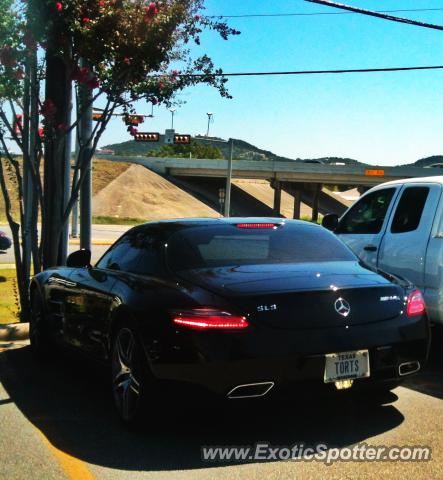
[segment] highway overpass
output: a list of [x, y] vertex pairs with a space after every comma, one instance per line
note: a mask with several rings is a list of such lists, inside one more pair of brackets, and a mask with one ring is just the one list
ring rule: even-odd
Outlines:
[[[322, 185], [326, 184], [355, 186], [364, 190], [384, 182], [398, 179], [441, 175], [443, 172], [439, 169], [415, 167], [395, 167], [352, 165], [333, 165], [297, 162], [233, 160], [233, 178], [265, 180], [269, 181], [275, 190], [273, 214], [279, 215], [281, 194], [282, 189], [294, 196], [294, 219], [299, 217], [300, 201], [312, 205], [314, 221], [320, 213], [332, 212], [342, 214], [346, 207], [322, 191]], [[114, 155], [110, 156], [102, 155], [99, 158], [113, 161], [134, 163], [142, 165], [157, 173], [167, 177], [181, 180], [202, 178], [225, 179], [228, 166], [228, 160], [172, 158], [118, 156]]]

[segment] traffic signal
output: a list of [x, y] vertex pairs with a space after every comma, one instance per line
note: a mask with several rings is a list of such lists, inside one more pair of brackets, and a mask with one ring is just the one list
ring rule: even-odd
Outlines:
[[123, 119], [126, 125], [129, 126], [133, 126], [135, 127], [144, 122], [144, 116], [142, 115], [126, 115], [128, 116], [124, 116]]
[[191, 135], [185, 135], [175, 134], [174, 137], [174, 144], [190, 144], [191, 142]]
[[146, 132], [142, 133], [138, 132], [133, 135], [135, 141], [140, 142], [158, 142], [160, 139], [160, 134], [151, 132], [152, 133]]

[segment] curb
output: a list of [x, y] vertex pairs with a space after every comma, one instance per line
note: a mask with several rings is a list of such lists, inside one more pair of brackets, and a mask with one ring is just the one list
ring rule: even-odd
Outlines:
[[[116, 240], [92, 240], [91, 245], [94, 246], [109, 246], [116, 242], [114, 241]], [[70, 240], [69, 243], [69, 245], [80, 245], [80, 241], [78, 240]]]
[[27, 340], [29, 337], [29, 323], [13, 323], [15, 324], [0, 325], [0, 341], [8, 341]]

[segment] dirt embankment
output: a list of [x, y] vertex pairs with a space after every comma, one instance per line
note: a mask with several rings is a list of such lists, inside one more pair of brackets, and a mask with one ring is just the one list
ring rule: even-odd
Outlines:
[[214, 210], [160, 176], [140, 165], [131, 165], [130, 167], [95, 195], [93, 199], [93, 216], [111, 216], [117, 218], [135, 218], [149, 220], [169, 218], [202, 217], [216, 217], [220, 215]]

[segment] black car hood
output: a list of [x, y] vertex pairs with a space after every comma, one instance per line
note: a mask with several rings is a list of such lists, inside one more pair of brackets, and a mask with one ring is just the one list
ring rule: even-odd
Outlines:
[[180, 272], [180, 276], [194, 284], [219, 294], [233, 296], [245, 296], [275, 293], [326, 290], [334, 290], [363, 287], [393, 285], [387, 279], [376, 273], [363, 267], [357, 262], [331, 262], [296, 264], [280, 264], [250, 265], [197, 269]]

